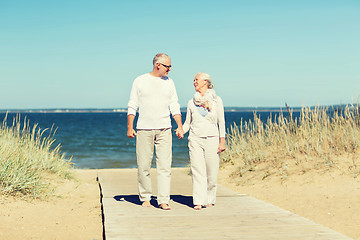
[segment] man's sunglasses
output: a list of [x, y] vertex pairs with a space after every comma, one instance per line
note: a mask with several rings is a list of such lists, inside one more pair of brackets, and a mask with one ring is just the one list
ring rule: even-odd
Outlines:
[[167, 65], [160, 63], [160, 64], [168, 69], [172, 67], [171, 65]]

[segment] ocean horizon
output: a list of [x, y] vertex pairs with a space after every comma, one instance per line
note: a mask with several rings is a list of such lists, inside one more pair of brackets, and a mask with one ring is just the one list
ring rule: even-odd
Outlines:
[[[109, 112], [118, 113], [127, 112], [127, 108], [77, 108], [72, 108], [6, 108], [0, 109], [0, 113], [28, 113], [26, 112], [33, 113], [111, 113]], [[257, 111], [261, 112], [280, 111], [287, 111], [289, 107], [293, 111], [301, 111], [303, 106], [294, 106], [296, 107], [288, 106], [288, 108], [285, 102], [284, 106], [280, 107], [246, 107], [228, 106], [224, 107], [225, 112], [252, 112]], [[352, 104], [335, 104], [337, 105], [304, 106], [309, 107], [312, 109], [317, 107], [334, 108], [336, 109], [345, 107]], [[180, 112], [186, 112], [186, 107], [182, 107]]]
[[[45, 130], [45, 136], [52, 129], [56, 129], [54, 136], [55, 141], [53, 147], [61, 144], [61, 151], [67, 159], [71, 158], [76, 168], [88, 169], [117, 168], [136, 168], [135, 139], [131, 139], [127, 138], [127, 112], [125, 108], [107, 109], [63, 109], [17, 109], [0, 111], [0, 119], [3, 120], [7, 115], [7, 125], [12, 126], [13, 118], [20, 117], [22, 122], [26, 119], [31, 126], [37, 124], [38, 128]], [[301, 108], [290, 108], [289, 111], [285, 108], [255, 108], [225, 107], [225, 115], [226, 127], [227, 133], [234, 124], [238, 126], [243, 122], [247, 122], [254, 119], [254, 113], [265, 123], [270, 116], [273, 120], [276, 119], [276, 115], [282, 114], [288, 118], [290, 109], [294, 118], [299, 117]], [[186, 167], [189, 163], [189, 159], [187, 143], [187, 133], [182, 141], [177, 138], [173, 129], [173, 167]], [[186, 116], [186, 109], [182, 109], [182, 120], [184, 123]], [[172, 126], [176, 129], [176, 123], [172, 120]], [[155, 166], [155, 157], [152, 165]], [[135, 119], [135, 127], [137, 120], [137, 116]], [[335, 108], [339, 110], [339, 106]]]

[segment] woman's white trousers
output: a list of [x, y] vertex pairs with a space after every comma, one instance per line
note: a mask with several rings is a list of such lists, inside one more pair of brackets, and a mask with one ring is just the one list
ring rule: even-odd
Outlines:
[[219, 167], [219, 154], [217, 153], [219, 144], [219, 137], [202, 137], [190, 136], [188, 140], [189, 152], [191, 165], [191, 169], [193, 185], [193, 205], [200, 205], [215, 204], [216, 199], [217, 179]]

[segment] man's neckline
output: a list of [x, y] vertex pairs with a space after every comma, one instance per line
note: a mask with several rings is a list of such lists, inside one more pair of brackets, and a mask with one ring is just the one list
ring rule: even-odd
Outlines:
[[155, 76], [150, 73], [148, 73], [151, 77], [155, 78], [159, 78], [163, 80], [167, 80], [170, 78], [168, 76], [164, 76], [160, 77]]

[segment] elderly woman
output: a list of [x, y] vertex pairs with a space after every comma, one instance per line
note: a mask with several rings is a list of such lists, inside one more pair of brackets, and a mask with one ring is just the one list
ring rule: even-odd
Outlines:
[[195, 210], [199, 210], [204, 206], [209, 207], [214, 205], [216, 200], [217, 179], [219, 167], [219, 153], [225, 150], [225, 128], [224, 109], [222, 99], [215, 93], [210, 75], [201, 72], [195, 75], [194, 84], [196, 92], [193, 99], [189, 100], [187, 107], [187, 113], [185, 122], [183, 126], [184, 132], [189, 131], [188, 143], [191, 166], [192, 179], [193, 183], [193, 202]]

